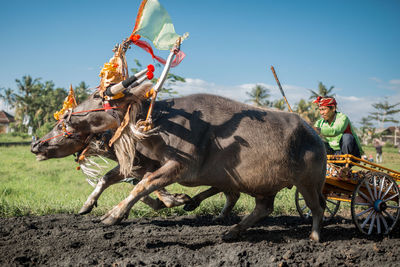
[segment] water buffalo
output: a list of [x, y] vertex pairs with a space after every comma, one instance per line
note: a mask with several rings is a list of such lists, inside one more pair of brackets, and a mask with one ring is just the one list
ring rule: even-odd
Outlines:
[[[143, 133], [136, 126], [136, 121], [144, 118], [148, 107], [146, 99], [152, 84], [145, 84], [137, 88], [131, 88], [125, 91], [125, 97], [114, 101], [113, 105], [119, 108], [115, 110], [121, 120], [129, 107], [130, 123], [115, 144], [116, 153], [122, 175], [128, 175], [132, 168], [132, 156], [137, 151], [146, 157], [158, 162], [161, 166], [156, 170], [145, 174], [142, 180], [135, 186], [130, 195], [101, 218], [104, 224], [114, 224], [120, 222], [138, 200], [156, 190], [175, 183], [187, 186], [208, 185], [225, 192], [245, 193], [254, 197], [256, 202], [255, 209], [239, 223], [231, 228], [223, 237], [227, 240], [236, 239], [241, 232], [272, 212], [275, 195], [284, 187], [295, 185], [303, 196], [313, 215], [313, 223], [310, 238], [317, 241], [320, 239], [320, 231], [325, 202], [322, 192], [326, 170], [326, 153], [322, 141], [314, 130], [296, 114], [260, 109], [218, 96], [201, 94], [156, 102], [153, 115], [154, 132], [150, 134]], [[109, 113], [93, 111], [102, 108], [102, 99], [97, 93], [74, 109], [73, 116], [64, 117], [67, 132], [84, 138], [89, 135], [118, 127], [118, 120]]]
[[[38, 160], [46, 160], [52, 158], [63, 157], [76, 152], [78, 159], [80, 154], [85, 148], [85, 158], [81, 166], [83, 168], [86, 160], [93, 156], [101, 156], [112, 160], [117, 161], [114, 149], [107, 146], [106, 143], [110, 140], [110, 135], [109, 131], [93, 135], [75, 135], [67, 136], [63, 131], [62, 124], [58, 123], [53, 129], [42, 138], [32, 145], [32, 152], [36, 154]], [[154, 199], [149, 196], [145, 196], [140, 200], [155, 210], [159, 210], [163, 208], [169, 208], [185, 204], [184, 209], [188, 211], [196, 209], [203, 200], [220, 192], [217, 188], [211, 188], [200, 193], [192, 198], [185, 194], [170, 194], [166, 189], [162, 188], [154, 191], [158, 198]], [[126, 178], [119, 172], [119, 165], [109, 171], [99, 179], [94, 189], [85, 202], [79, 212], [80, 215], [90, 213], [95, 206], [102, 192], [112, 185], [122, 181]], [[133, 163], [134, 167], [130, 174], [130, 178], [131, 183], [136, 183], [148, 172], [154, 171], [160, 167], [159, 162], [150, 159], [137, 152]], [[239, 197], [239, 195], [233, 192], [225, 193], [226, 199], [226, 203], [220, 214], [215, 220], [223, 220], [227, 218]]]

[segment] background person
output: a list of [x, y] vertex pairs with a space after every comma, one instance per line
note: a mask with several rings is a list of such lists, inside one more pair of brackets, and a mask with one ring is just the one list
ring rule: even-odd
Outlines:
[[376, 163], [382, 163], [383, 158], [382, 155], [383, 153], [382, 148], [383, 144], [379, 139], [375, 139], [374, 142], [374, 146], [376, 150]]
[[363, 152], [359, 139], [354, 130], [348, 117], [344, 114], [337, 111], [337, 104], [335, 98], [331, 97], [319, 97], [313, 102], [318, 104], [321, 117], [314, 125], [317, 130], [326, 142], [327, 154], [333, 154], [337, 155], [342, 154], [351, 154], [359, 158], [360, 158]]

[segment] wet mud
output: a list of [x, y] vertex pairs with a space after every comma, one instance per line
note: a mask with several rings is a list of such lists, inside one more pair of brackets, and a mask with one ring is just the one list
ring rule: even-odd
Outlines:
[[131, 218], [116, 226], [106, 226], [99, 222], [99, 217], [66, 214], [32, 217], [0, 218], [0, 266], [400, 266], [400, 231], [398, 226], [389, 236], [365, 236], [358, 232], [350, 219], [335, 217], [332, 222], [325, 224], [322, 233], [322, 242], [317, 243], [308, 239], [312, 225], [295, 216], [285, 216], [269, 217], [243, 233], [239, 240], [229, 243], [222, 241], [221, 235], [241, 219], [237, 217], [231, 217], [228, 223], [215, 223], [212, 216], [185, 216], [162, 218]]

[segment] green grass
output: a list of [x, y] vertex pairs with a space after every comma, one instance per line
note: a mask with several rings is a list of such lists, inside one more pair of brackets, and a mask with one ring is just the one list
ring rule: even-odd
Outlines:
[[24, 142], [29, 141], [30, 143], [32, 137], [31, 136], [27, 134], [15, 133], [9, 133], [5, 134], [4, 133], [0, 134], [0, 142]]
[[[400, 155], [397, 148], [393, 147], [384, 146], [382, 152], [383, 157], [383, 161], [381, 165], [390, 169], [400, 172]], [[375, 161], [376, 156], [376, 152], [374, 147], [372, 146], [365, 146], [363, 148], [366, 155], [372, 155]]]
[[[0, 147], [0, 217], [5, 217], [31, 215], [40, 215], [58, 213], [77, 213], [93, 189], [86, 181], [82, 172], [76, 170], [77, 165], [72, 156], [65, 158], [37, 162], [29, 146], [13, 146], [11, 147]], [[204, 201], [199, 208], [192, 212], [186, 212], [180, 207], [166, 209], [156, 212], [140, 202], [135, 205], [131, 212], [131, 216], [162, 216], [192, 214], [218, 214], [225, 203], [225, 198], [222, 193]], [[122, 183], [110, 187], [103, 193], [98, 202], [98, 207], [91, 212], [96, 215], [102, 215], [127, 196], [132, 189], [133, 185]], [[294, 199], [295, 188], [282, 190], [276, 197], [274, 215], [281, 214], [296, 215]], [[383, 148], [384, 166], [400, 171], [400, 156], [394, 148]], [[254, 208], [254, 199], [248, 195], [242, 194], [234, 209], [235, 213], [240, 215], [247, 214]], [[193, 196], [209, 187], [202, 187], [188, 188], [175, 184], [166, 188], [172, 193], [184, 193]], [[367, 147], [365, 150], [375, 156], [374, 147]]]

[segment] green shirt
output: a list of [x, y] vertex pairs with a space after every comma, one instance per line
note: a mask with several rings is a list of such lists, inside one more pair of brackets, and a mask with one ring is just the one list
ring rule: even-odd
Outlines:
[[320, 128], [321, 134], [326, 140], [331, 148], [336, 151], [341, 149], [339, 143], [344, 133], [348, 126], [350, 126], [351, 133], [354, 137], [356, 141], [359, 148], [361, 155], [363, 152], [359, 139], [354, 130], [352, 126], [348, 117], [344, 113], [336, 112], [334, 119], [331, 124], [323, 119], [319, 119], [314, 125], [316, 128]]

